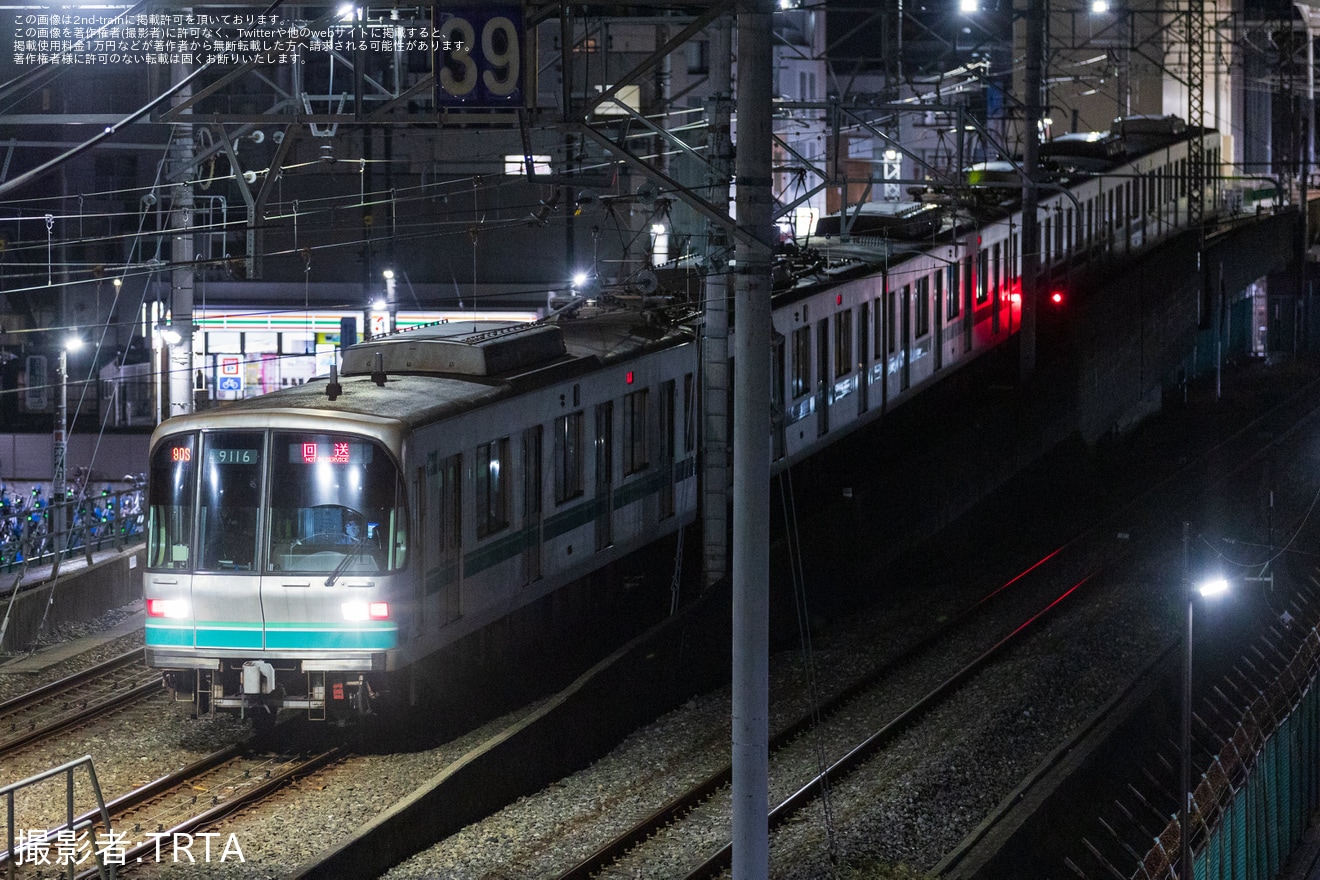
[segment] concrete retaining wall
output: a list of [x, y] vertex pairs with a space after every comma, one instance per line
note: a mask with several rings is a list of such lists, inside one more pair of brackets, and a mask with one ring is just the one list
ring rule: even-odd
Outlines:
[[18, 573], [0, 573], [0, 620], [9, 612], [8, 626], [0, 643], [0, 653], [15, 653], [29, 649], [42, 633], [48, 633], [60, 624], [90, 620], [108, 611], [142, 599], [143, 548], [139, 545], [63, 574], [55, 582], [30, 580], [24, 583], [10, 606], [10, 591]]

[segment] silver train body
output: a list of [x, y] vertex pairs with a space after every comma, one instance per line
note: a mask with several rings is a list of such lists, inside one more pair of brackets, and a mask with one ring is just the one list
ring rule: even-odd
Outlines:
[[[167, 421], [152, 435], [149, 487], [146, 658], [178, 693], [195, 695], [200, 708], [238, 709], [265, 719], [280, 709], [300, 709], [317, 719], [360, 712], [420, 660], [693, 520], [698, 507], [698, 328], [646, 320], [633, 309], [484, 332], [451, 324], [374, 339], [346, 351], [342, 375]], [[845, 237], [843, 220], [813, 250], [784, 257], [777, 269], [773, 316], [773, 454], [778, 468], [814, 453], [1010, 338], [1020, 319], [1021, 214], [1007, 189], [972, 211], [914, 206], [860, 223]], [[1187, 133], [1157, 125], [1097, 161], [1088, 152], [1041, 201], [1042, 265], [1047, 271], [1107, 250], [1140, 248], [1185, 226]], [[1206, 131], [1206, 152], [1217, 162], [1219, 136]], [[1205, 204], [1219, 204], [1211, 182]], [[894, 227], [918, 232], [905, 240]]]

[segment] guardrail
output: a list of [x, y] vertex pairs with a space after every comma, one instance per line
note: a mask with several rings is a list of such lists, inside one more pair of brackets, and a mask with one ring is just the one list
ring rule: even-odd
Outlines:
[[37, 490], [26, 495], [0, 496], [0, 573], [8, 573], [28, 567], [52, 565], [77, 554], [85, 554], [90, 565], [92, 552], [103, 549], [119, 549], [141, 540], [145, 525], [142, 486], [78, 494], [67, 491], [64, 499], [46, 500]]

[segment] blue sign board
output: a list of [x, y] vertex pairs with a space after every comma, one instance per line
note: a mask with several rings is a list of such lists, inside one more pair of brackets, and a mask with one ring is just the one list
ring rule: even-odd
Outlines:
[[433, 10], [433, 39], [435, 82], [435, 103], [438, 108], [516, 108], [524, 105], [523, 79], [526, 69], [523, 10], [518, 6], [444, 7], [435, 6]]

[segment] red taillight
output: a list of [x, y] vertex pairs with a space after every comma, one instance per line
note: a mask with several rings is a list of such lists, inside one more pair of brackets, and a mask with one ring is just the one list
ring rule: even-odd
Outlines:
[[351, 601], [342, 604], [342, 610], [344, 618], [351, 621], [384, 620], [389, 618], [389, 606], [387, 602], [373, 602]]
[[1055, 291], [1050, 295], [1051, 302], [1057, 305], [1061, 304], [1063, 300], [1063, 295], [1060, 291]]
[[189, 608], [187, 600], [183, 599], [162, 599], [156, 598], [147, 600], [146, 607], [147, 616], [157, 618], [183, 618], [188, 616]]

